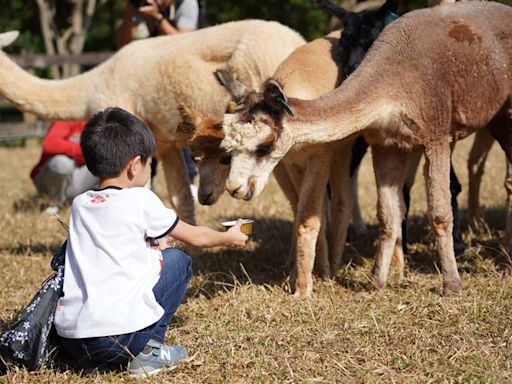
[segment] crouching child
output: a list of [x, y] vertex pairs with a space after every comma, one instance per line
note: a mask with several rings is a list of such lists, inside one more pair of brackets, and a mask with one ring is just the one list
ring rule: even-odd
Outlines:
[[[149, 128], [138, 118], [119, 108], [109, 108], [94, 115], [84, 128], [80, 143], [87, 167], [99, 180], [98, 188], [87, 191], [75, 198], [72, 204], [65, 260], [63, 295], [58, 303], [54, 323], [62, 349], [77, 368], [106, 371], [127, 365], [131, 375], [153, 374], [188, 358], [187, 350], [182, 346], [171, 346], [164, 343], [167, 327], [184, 296], [192, 273], [190, 257], [180, 250], [167, 247], [167, 236], [193, 246], [202, 247], [226, 246], [231, 247], [243, 247], [248, 237], [240, 231], [240, 223], [226, 232], [219, 232], [206, 227], [190, 225], [179, 219], [174, 211], [166, 207], [151, 190], [144, 188], [150, 176], [152, 158], [155, 152], [155, 140]], [[161, 239], [156, 249], [148, 244], [155, 239]]]

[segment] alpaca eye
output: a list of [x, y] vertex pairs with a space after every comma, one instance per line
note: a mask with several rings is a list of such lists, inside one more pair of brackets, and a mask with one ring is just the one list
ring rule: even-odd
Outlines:
[[264, 156], [268, 154], [271, 150], [273, 146], [272, 143], [268, 143], [270, 144], [262, 144], [258, 146], [256, 150], [256, 154], [259, 156]]
[[229, 165], [231, 162], [231, 156], [230, 154], [226, 154], [220, 158], [219, 163], [225, 165]]

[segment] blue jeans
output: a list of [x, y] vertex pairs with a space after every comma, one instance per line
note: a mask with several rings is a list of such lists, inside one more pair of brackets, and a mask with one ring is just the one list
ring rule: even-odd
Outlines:
[[187, 173], [189, 181], [189, 183], [193, 183], [194, 179], [197, 175], [198, 174], [194, 163], [192, 160], [190, 150], [189, 148], [182, 148], [181, 153], [186, 166]]
[[79, 369], [85, 369], [98, 368], [104, 372], [126, 364], [141, 351], [150, 339], [163, 342], [167, 328], [173, 316], [184, 297], [189, 281], [192, 276], [192, 265], [191, 258], [183, 252], [174, 248], [168, 248], [162, 251], [163, 257], [163, 264], [160, 278], [153, 290], [156, 299], [165, 311], [163, 316], [155, 323], [143, 329], [127, 334], [77, 339], [59, 337], [60, 344], [65, 352], [69, 363]]

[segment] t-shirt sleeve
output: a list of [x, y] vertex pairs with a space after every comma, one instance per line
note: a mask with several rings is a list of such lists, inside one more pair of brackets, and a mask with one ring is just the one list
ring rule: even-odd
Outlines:
[[182, 28], [186, 29], [193, 30], [197, 29], [198, 25], [199, 13], [199, 6], [197, 0], [184, 0], [177, 11], [175, 20], [177, 28]]
[[179, 219], [174, 210], [167, 208], [159, 198], [152, 191], [144, 189], [145, 200], [145, 204], [143, 204], [142, 213], [145, 224], [146, 232], [146, 236], [150, 238], [159, 238], [164, 236], [171, 231], [178, 223]]

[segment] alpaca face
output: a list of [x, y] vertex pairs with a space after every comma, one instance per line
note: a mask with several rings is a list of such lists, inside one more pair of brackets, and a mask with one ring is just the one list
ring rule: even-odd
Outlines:
[[233, 114], [225, 114], [223, 127], [225, 136], [220, 147], [231, 156], [231, 168], [226, 183], [226, 188], [233, 197], [246, 200], [251, 200], [260, 194], [267, 182], [270, 175], [277, 164], [284, 156], [290, 147], [286, 134], [280, 129], [271, 115], [261, 110], [248, 113], [251, 108], [246, 106], [243, 110]]
[[219, 147], [223, 137], [222, 126], [222, 117], [208, 117], [180, 102], [178, 110], [183, 120], [177, 127], [177, 132], [187, 138], [192, 158], [196, 164], [199, 176], [198, 201], [204, 205], [210, 205], [215, 203], [223, 192], [226, 179], [229, 172], [230, 157], [223, 151]]
[[223, 192], [226, 179], [227, 179], [231, 157], [219, 148], [223, 136], [222, 131], [221, 118], [202, 118], [197, 124], [194, 136], [189, 142], [192, 158], [195, 162], [199, 177], [198, 198], [199, 202], [204, 205], [210, 205], [215, 203]]
[[207, 148], [203, 146], [199, 149], [197, 145], [192, 144], [190, 148], [193, 159], [196, 165], [199, 177], [198, 198], [199, 202], [204, 205], [213, 205], [224, 191], [225, 183], [229, 173], [231, 157], [219, 148], [220, 139], [213, 143], [211, 147]]

